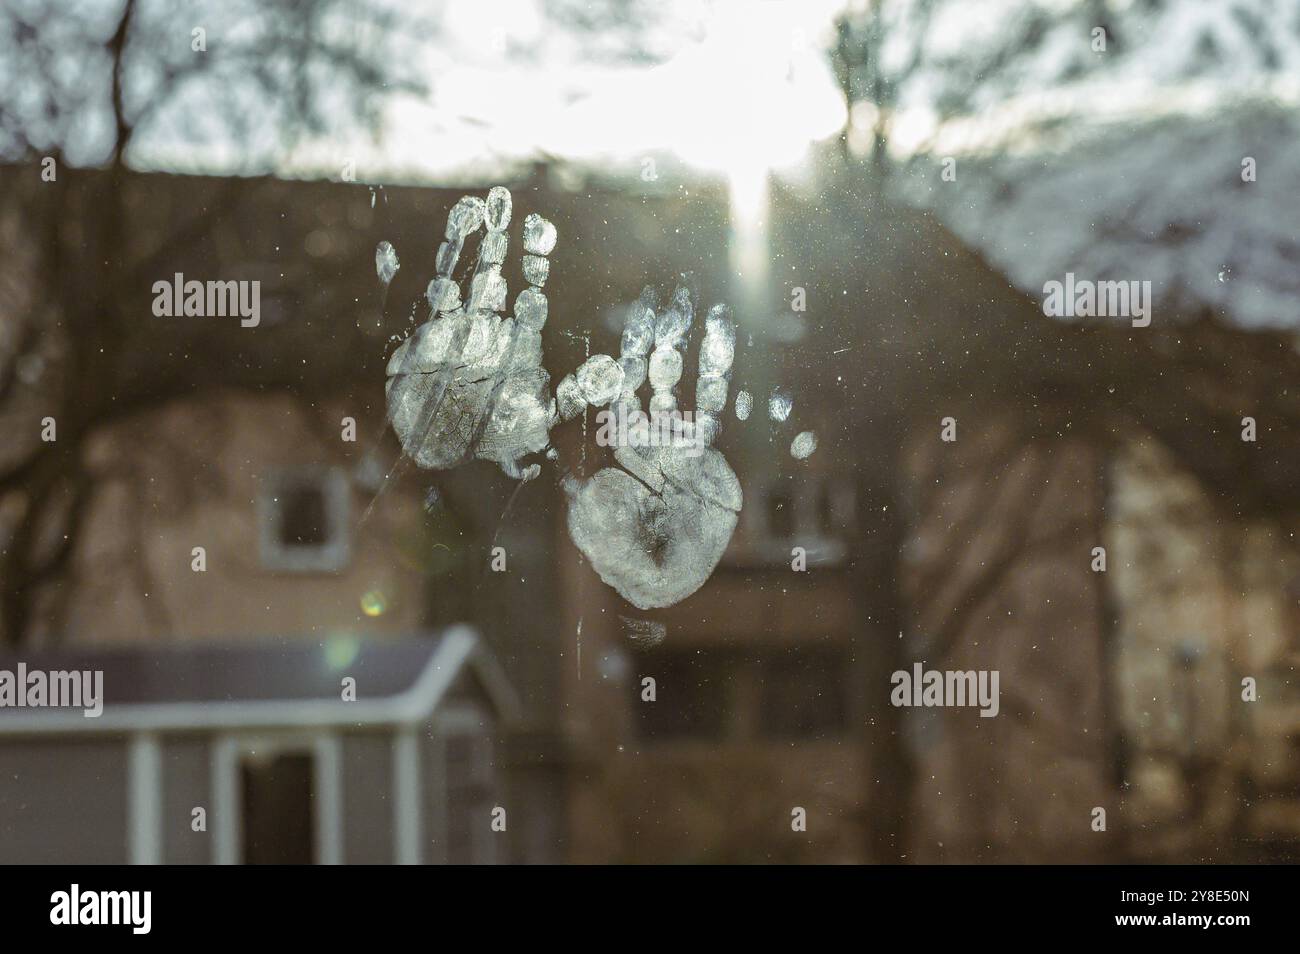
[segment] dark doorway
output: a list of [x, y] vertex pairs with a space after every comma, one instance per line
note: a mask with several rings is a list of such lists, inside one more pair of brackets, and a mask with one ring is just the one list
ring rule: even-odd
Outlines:
[[313, 757], [305, 753], [287, 753], [271, 757], [246, 759], [243, 764], [243, 859], [246, 864], [311, 864], [315, 861], [313, 797]]

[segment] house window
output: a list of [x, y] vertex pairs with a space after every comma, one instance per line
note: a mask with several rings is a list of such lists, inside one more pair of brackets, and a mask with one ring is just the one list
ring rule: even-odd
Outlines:
[[[843, 650], [820, 647], [774, 648], [750, 653], [723, 649], [655, 651], [637, 657], [638, 678], [630, 681], [634, 699], [632, 710], [639, 738], [648, 742], [778, 740], [813, 740], [841, 737], [847, 721], [846, 661]], [[641, 677], [652, 676], [656, 681], [656, 702], [641, 701]]]
[[768, 536], [778, 540], [787, 540], [795, 534], [795, 512], [793, 496], [789, 492], [780, 490], [772, 490], [767, 495], [767, 514]]
[[652, 676], [656, 681], [656, 702], [643, 704], [640, 700], [641, 678], [630, 681], [637, 699], [633, 711], [636, 715], [638, 736], [646, 741], [687, 740], [719, 740], [727, 733], [732, 685], [736, 670], [735, 661], [729, 654], [710, 651], [652, 653], [639, 657], [638, 671], [641, 677]]
[[801, 501], [802, 505], [800, 517], [801, 531], [827, 542], [842, 542], [853, 532], [854, 493], [852, 484], [846, 481], [829, 477], [809, 481]]
[[812, 739], [836, 736], [844, 729], [846, 704], [843, 653], [837, 651], [800, 649], [786, 651], [767, 656], [761, 661], [760, 722], [762, 734], [770, 738], [793, 739]]
[[316, 859], [313, 786], [314, 760], [311, 754], [303, 752], [285, 752], [260, 756], [250, 755], [242, 761], [242, 785], [243, 859], [245, 864], [312, 864]]
[[814, 525], [818, 534], [828, 538], [839, 536], [844, 532], [844, 515], [840, 512], [842, 508], [838, 506], [836, 489], [829, 481], [821, 481], [815, 499]]
[[759, 498], [762, 502], [753, 517], [748, 517], [752, 547], [761, 560], [771, 563], [789, 563], [791, 545], [803, 546], [811, 565], [840, 565], [847, 559], [854, 520], [854, 494], [852, 482], [837, 479], [811, 476], [806, 479], [759, 488]]
[[294, 572], [330, 572], [344, 569], [349, 558], [350, 491], [346, 474], [340, 468], [301, 468], [276, 471], [264, 481], [259, 498], [259, 533], [263, 565], [269, 569]]
[[278, 529], [278, 544], [282, 547], [320, 547], [328, 542], [328, 518], [325, 487], [313, 482], [287, 487], [284, 491], [280, 506], [280, 519]]

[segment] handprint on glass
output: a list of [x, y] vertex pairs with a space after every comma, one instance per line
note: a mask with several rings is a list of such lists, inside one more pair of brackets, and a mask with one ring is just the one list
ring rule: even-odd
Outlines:
[[[524, 464], [526, 457], [549, 450], [551, 429], [591, 408], [607, 408], [637, 429], [659, 420], [671, 422], [671, 440], [621, 440], [614, 449], [614, 462], [588, 478], [566, 477], [569, 534], [603, 580], [641, 610], [670, 606], [695, 592], [714, 571], [734, 532], [743, 502], [739, 480], [721, 453], [712, 447], [721, 425], [735, 350], [735, 327], [725, 305], [715, 305], [704, 318], [693, 413], [679, 412], [677, 392], [695, 318], [695, 295], [682, 283], [661, 307], [650, 287], [628, 312], [619, 357], [594, 354], [552, 391], [542, 355], [541, 333], [549, 306], [543, 290], [557, 236], [553, 225], [538, 215], [528, 215], [523, 227], [523, 273], [530, 286], [515, 299], [513, 316], [503, 316], [507, 288], [500, 272], [507, 250], [512, 197], [498, 186], [484, 200], [466, 196], [452, 208], [427, 294], [433, 313], [394, 353], [388, 365], [387, 414], [406, 454], [423, 468], [448, 469], [477, 458], [494, 461], [511, 477], [528, 480], [540, 473], [540, 463]], [[465, 296], [452, 276], [466, 240], [486, 225], [477, 263]], [[648, 415], [638, 393], [648, 385]]]

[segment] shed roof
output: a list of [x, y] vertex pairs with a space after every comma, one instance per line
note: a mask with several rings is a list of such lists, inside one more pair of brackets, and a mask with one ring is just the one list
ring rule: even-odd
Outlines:
[[[397, 640], [332, 640], [306, 644], [298, 641], [278, 640], [227, 646], [202, 645], [144, 649], [70, 650], [0, 657], [0, 670], [16, 671], [21, 661], [28, 671], [99, 671], [103, 673], [103, 713], [98, 718], [87, 718], [81, 709], [0, 708], [0, 734], [152, 730], [157, 731], [277, 726], [408, 724], [427, 720], [463, 671], [473, 673], [500, 717], [513, 718], [517, 705], [512, 689], [474, 631], [461, 625], [440, 633]], [[344, 677], [356, 679], [356, 702], [344, 702], [341, 688]]]

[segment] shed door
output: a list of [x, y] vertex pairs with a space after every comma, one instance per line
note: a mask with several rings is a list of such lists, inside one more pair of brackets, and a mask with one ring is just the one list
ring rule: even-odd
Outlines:
[[246, 864], [311, 864], [315, 861], [313, 805], [313, 785], [314, 761], [311, 754], [303, 752], [286, 752], [262, 757], [246, 757], [242, 764], [243, 834], [243, 857]]

